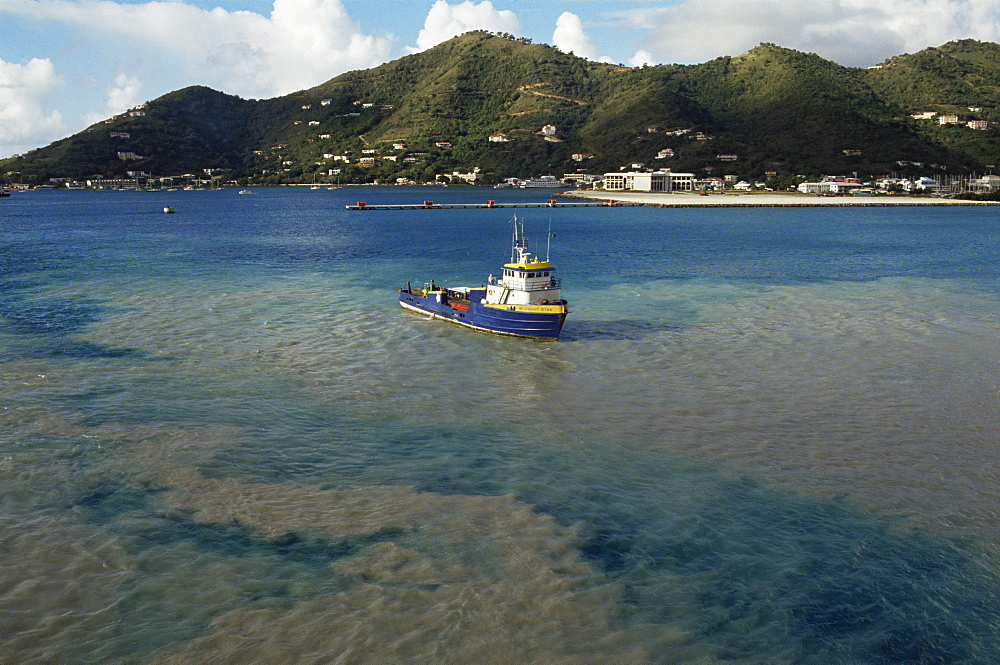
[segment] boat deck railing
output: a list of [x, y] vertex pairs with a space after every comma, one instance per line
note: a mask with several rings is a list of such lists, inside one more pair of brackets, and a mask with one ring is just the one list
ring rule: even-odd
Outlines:
[[556, 278], [552, 278], [549, 282], [545, 284], [527, 285], [523, 288], [519, 288], [514, 290], [529, 291], [529, 292], [536, 291], [540, 291], [557, 289], [561, 288], [561, 279]]

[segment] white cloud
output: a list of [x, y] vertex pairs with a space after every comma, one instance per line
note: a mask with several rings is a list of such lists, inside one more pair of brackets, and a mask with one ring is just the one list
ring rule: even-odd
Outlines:
[[138, 78], [129, 76], [125, 74], [119, 74], [115, 80], [116, 87], [109, 89], [108, 94], [108, 107], [112, 115], [124, 111], [137, 105], [140, 101], [138, 95], [141, 88], [141, 83]]
[[521, 24], [515, 13], [509, 10], [497, 10], [489, 0], [477, 4], [468, 0], [452, 6], [444, 0], [436, 0], [429, 11], [423, 27], [418, 34], [416, 47], [407, 49], [411, 52], [423, 51], [456, 36], [472, 30], [487, 30], [493, 32], [507, 32], [515, 34], [521, 30]]
[[599, 58], [598, 50], [584, 29], [583, 22], [579, 16], [571, 12], [565, 11], [557, 18], [554, 32], [552, 38], [553, 45], [565, 53], [571, 53], [587, 59], [594, 60]]
[[84, 114], [84, 122], [89, 126], [134, 107], [142, 101], [139, 96], [142, 86], [141, 81], [136, 77], [121, 73], [115, 77], [114, 86], [107, 88], [107, 107], [102, 111], [95, 111]]
[[171, 70], [170, 80], [182, 78], [246, 97], [269, 97], [316, 85], [345, 71], [374, 66], [388, 60], [392, 41], [390, 37], [365, 35], [345, 10], [340, 0], [275, 0], [269, 17], [249, 11], [204, 10], [182, 2], [150, 2], [135, 4], [105, 0], [4, 0], [2, 9], [32, 18], [64, 24], [104, 37], [106, 42], [142, 60], [149, 81], [157, 71]]
[[645, 65], [649, 65], [656, 64], [656, 61], [652, 55], [648, 51], [640, 49], [629, 59], [628, 63], [630, 66], [637, 67]]
[[762, 42], [772, 42], [794, 49], [812, 52], [845, 65], [860, 66], [874, 64], [890, 56], [938, 45], [954, 39], [967, 38], [996, 41], [1000, 38], [1000, 0], [829, 0], [821, 4], [810, 0], [761, 0], [751, 3], [735, 3], [730, 0], [685, 0], [669, 7], [628, 11], [618, 14], [634, 29], [646, 28], [650, 33], [640, 46], [659, 62], [703, 62], [718, 56], [739, 54]]
[[28, 150], [60, 136], [65, 129], [61, 116], [57, 110], [48, 111], [48, 100], [53, 90], [60, 82], [55, 73], [55, 68], [50, 60], [35, 58], [24, 64], [10, 63], [0, 60], [0, 156], [7, 156]]

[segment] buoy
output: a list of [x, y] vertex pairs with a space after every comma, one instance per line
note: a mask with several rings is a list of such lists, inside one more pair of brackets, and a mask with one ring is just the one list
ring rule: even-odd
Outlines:
[[164, 213], [174, 213], [174, 208], [170, 207], [164, 207], [163, 210]]

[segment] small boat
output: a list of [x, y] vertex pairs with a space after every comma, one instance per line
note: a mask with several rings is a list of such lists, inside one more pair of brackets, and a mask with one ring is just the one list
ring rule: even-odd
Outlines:
[[246, 189], [239, 191], [239, 194], [251, 194], [253, 193], [252, 190]]
[[557, 339], [569, 310], [567, 301], [561, 298], [561, 281], [553, 276], [555, 269], [551, 262], [534, 257], [528, 250], [522, 222], [515, 217], [513, 223], [511, 262], [504, 264], [500, 279], [489, 275], [486, 285], [479, 287], [442, 287], [432, 280], [419, 288], [408, 286], [399, 291], [400, 306], [412, 311], [489, 333], [547, 340]]

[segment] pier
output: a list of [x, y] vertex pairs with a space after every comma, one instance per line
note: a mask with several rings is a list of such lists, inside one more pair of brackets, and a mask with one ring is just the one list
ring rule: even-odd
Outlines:
[[592, 207], [601, 206], [605, 207], [626, 206], [633, 206], [638, 204], [610, 199], [598, 201], [575, 201], [571, 202], [549, 199], [545, 202], [506, 203], [499, 203], [494, 200], [488, 200], [483, 203], [435, 203], [431, 201], [424, 201], [419, 204], [371, 204], [364, 202], [358, 202], [354, 205], [345, 205], [346, 210], [406, 210], [429, 209], [468, 208], [517, 208]]

